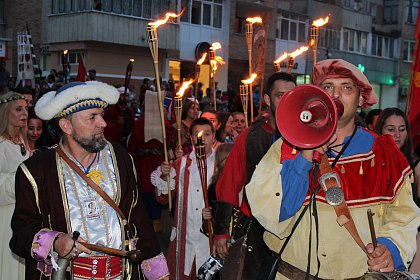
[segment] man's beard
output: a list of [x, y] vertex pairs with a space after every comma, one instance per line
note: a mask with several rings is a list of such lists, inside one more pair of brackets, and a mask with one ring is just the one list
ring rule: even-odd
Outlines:
[[84, 138], [80, 137], [76, 134], [73, 135], [73, 140], [77, 143], [84, 149], [88, 152], [92, 153], [96, 153], [104, 149], [107, 143], [104, 137], [95, 137], [95, 135], [93, 135], [91, 139]]

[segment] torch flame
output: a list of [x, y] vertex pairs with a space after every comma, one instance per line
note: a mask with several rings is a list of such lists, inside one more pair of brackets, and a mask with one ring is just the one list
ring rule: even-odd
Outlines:
[[132, 58], [128, 60], [131, 62], [133, 62], [136, 61]]
[[198, 134], [197, 137], [200, 138], [202, 137], [203, 131], [202, 129]]
[[288, 54], [287, 52], [284, 52], [278, 59], [274, 61], [275, 64], [279, 64], [279, 63], [287, 58]]
[[179, 14], [171, 13], [166, 13], [164, 19], [156, 20], [158, 21], [148, 23], [149, 26], [153, 26], [153, 27], [157, 28], [161, 25], [166, 24], [170, 18], [174, 18], [173, 19], [178, 17], [181, 16], [184, 11], [184, 8]]
[[314, 21], [312, 25], [312, 26], [319, 27], [323, 26], [328, 23], [329, 19], [329, 16], [325, 17], [327, 18], [320, 18]]
[[218, 65], [222, 66], [222, 65], [226, 64], [225, 63], [222, 57], [218, 56], [217, 57], [216, 55], [214, 60], [210, 60], [210, 63], [213, 74], [218, 69]]
[[193, 83], [194, 79], [190, 79], [189, 81], [185, 82], [182, 83], [182, 85], [177, 93], [176, 92], [177, 97], [181, 98], [183, 95], [186, 89], [188, 89], [191, 84]]
[[64, 53], [62, 54], [67, 55], [68, 51], [67, 49], [62, 52]]
[[219, 65], [224, 65], [225, 63], [222, 57], [218, 56], [215, 56], [215, 62], [216, 60]]
[[252, 18], [246, 18], [246, 21], [251, 24], [260, 23], [262, 23], [262, 21], [261, 17], [256, 17]]
[[252, 84], [253, 82], [257, 76], [257, 74], [253, 73], [252, 73], [250, 77], [251, 78], [249, 78], [245, 80], [242, 80], [240, 81], [244, 84]]
[[304, 52], [308, 50], [308, 46], [305, 46], [301, 47], [293, 52], [289, 54], [290, 57], [295, 58], [300, 55]]
[[197, 61], [197, 65], [202, 65], [202, 64], [205, 60], [207, 56], [207, 52], [203, 54], [200, 60]]
[[313, 46], [315, 44], [315, 40], [313, 39], [311, 39], [310, 42], [309, 47]]
[[221, 49], [221, 44], [218, 42], [214, 42], [213, 44], [212, 42], [211, 49], [215, 51], [219, 49]]

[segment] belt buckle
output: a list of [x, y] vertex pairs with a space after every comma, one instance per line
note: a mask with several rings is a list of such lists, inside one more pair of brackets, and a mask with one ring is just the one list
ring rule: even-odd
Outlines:
[[[337, 206], [343, 203], [344, 201], [344, 194], [341, 188], [341, 184], [339, 178], [337, 174], [333, 172], [329, 172], [324, 174], [320, 177], [320, 184], [323, 189], [325, 193], [325, 198], [328, 204], [332, 205], [333, 206]], [[330, 179], [335, 179], [336, 185], [328, 188], [326, 186], [326, 180], [332, 180]]]

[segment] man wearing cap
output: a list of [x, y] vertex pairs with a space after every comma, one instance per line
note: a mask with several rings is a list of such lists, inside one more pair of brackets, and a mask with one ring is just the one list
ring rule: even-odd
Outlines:
[[[272, 251], [279, 252], [284, 245], [288, 236], [292, 236], [283, 250], [276, 279], [304, 279], [306, 272], [321, 279], [347, 279], [358, 278], [368, 271], [390, 272], [407, 269], [415, 253], [417, 228], [420, 224], [420, 210], [413, 201], [409, 176], [412, 172], [406, 160], [389, 136], [378, 136], [354, 124], [357, 107], [368, 108], [377, 102], [377, 98], [368, 80], [354, 65], [339, 59], [330, 59], [316, 63], [311, 81], [344, 105], [343, 115], [339, 118], [335, 134], [328, 144], [316, 149], [321, 154], [326, 153], [333, 172], [338, 177], [339, 185], [344, 195], [345, 202], [341, 208], [329, 204], [322, 188], [316, 195], [315, 200], [309, 199], [318, 186], [314, 184], [312, 158], [314, 150], [303, 150], [296, 155], [284, 139], [279, 139], [270, 149], [258, 165], [246, 190], [252, 213], [267, 230], [264, 237], [266, 243]], [[367, 209], [372, 209], [375, 228], [377, 247], [373, 246], [367, 218]], [[327, 164], [321, 164], [320, 172], [330, 164], [324, 160]], [[345, 209], [350, 213], [341, 212], [337, 209]], [[350, 228], [354, 221], [356, 231]], [[292, 228], [297, 223], [296, 230], [292, 232]]]
[[[40, 152], [19, 166], [16, 177], [16, 204], [11, 223], [13, 234], [10, 244], [12, 251], [26, 259], [26, 279], [47, 279], [55, 269], [61, 270], [67, 267], [57, 267], [57, 259], [70, 259], [73, 265], [71, 271], [75, 279], [128, 279], [140, 279], [140, 269], [147, 279], [170, 279], [165, 258], [162, 253], [142, 201], [139, 196], [132, 159], [121, 146], [108, 142], [104, 137], [105, 122], [102, 116], [105, 107], [118, 101], [119, 93], [114, 87], [98, 82], [76, 82], [66, 85], [56, 92], [49, 92], [38, 101], [35, 107], [36, 114], [42, 119], [54, 121], [60, 133], [61, 139], [57, 149]], [[125, 251], [139, 250], [141, 258], [130, 262], [123, 256]], [[102, 247], [90, 250], [82, 242]], [[109, 254], [110, 249], [116, 249], [117, 253]], [[81, 235], [76, 241], [78, 231]]]

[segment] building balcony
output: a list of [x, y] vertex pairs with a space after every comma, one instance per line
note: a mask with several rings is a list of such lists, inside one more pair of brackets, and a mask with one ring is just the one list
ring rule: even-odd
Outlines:
[[[44, 44], [91, 41], [144, 47], [148, 47], [146, 31], [148, 22], [153, 20], [104, 12], [91, 10], [64, 14], [49, 15], [47, 21], [47, 42]], [[158, 31], [159, 39], [159, 48], [169, 50], [179, 50], [179, 28], [178, 24], [171, 23], [160, 27]]]

